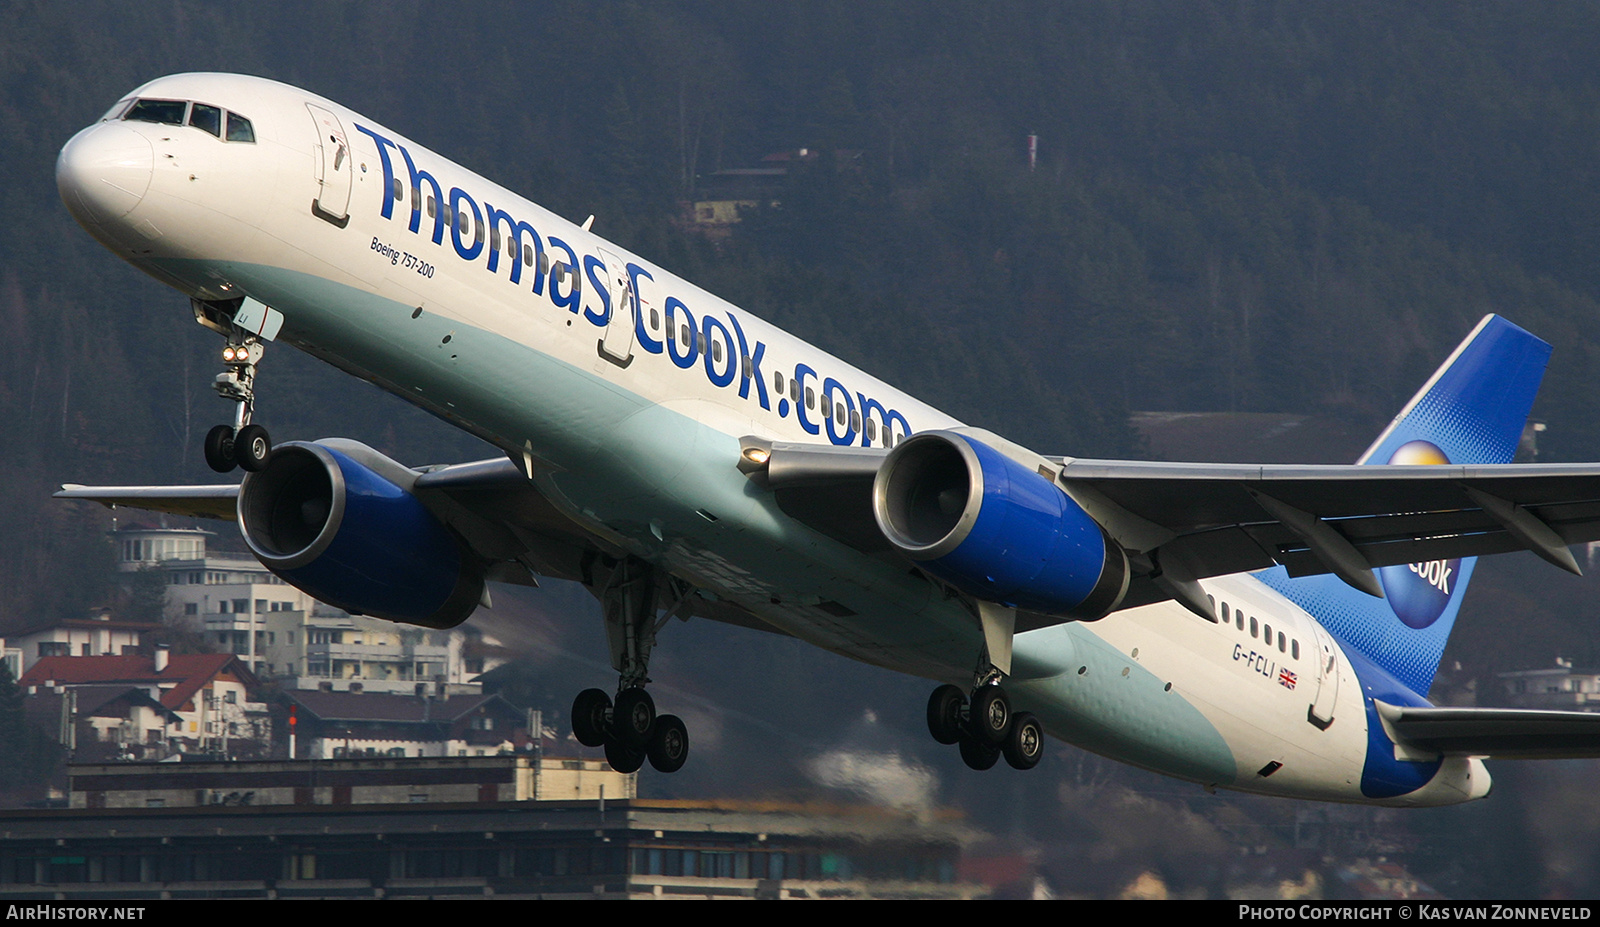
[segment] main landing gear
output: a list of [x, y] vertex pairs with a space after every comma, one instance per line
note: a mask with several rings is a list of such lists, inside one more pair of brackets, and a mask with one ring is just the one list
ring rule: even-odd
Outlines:
[[[675, 578], [662, 573], [644, 561], [628, 557], [611, 565], [609, 574], [595, 591], [601, 600], [614, 667], [620, 675], [615, 701], [601, 689], [587, 689], [577, 695], [572, 710], [573, 735], [585, 746], [603, 746], [608, 763], [618, 772], [629, 773], [639, 770], [646, 760], [659, 772], [670, 773], [682, 768], [688, 756], [689, 740], [685, 724], [675, 715], [657, 715], [654, 701], [644, 687], [648, 682], [648, 662], [657, 631], [671, 618], [682, 613], [693, 590]], [[664, 606], [666, 614], [657, 621], [657, 611]]]
[[238, 333], [237, 328], [223, 351], [222, 356], [227, 369], [216, 377], [213, 387], [220, 396], [235, 403], [234, 425], [219, 424], [209, 431], [204, 442], [204, 456], [209, 467], [219, 473], [229, 472], [237, 466], [251, 473], [265, 468], [271, 456], [272, 444], [266, 428], [252, 423], [255, 369], [264, 353], [264, 346], [257, 337]]
[[929, 701], [927, 715], [929, 730], [936, 741], [943, 744], [958, 744], [962, 760], [973, 770], [985, 770], [994, 766], [1002, 754], [1013, 768], [1023, 770], [1035, 767], [1043, 756], [1045, 732], [1036, 717], [1027, 711], [1013, 713], [1008, 696], [995, 678], [984, 678], [974, 689], [970, 698], [954, 685], [943, 685], [935, 689]]
[[604, 746], [607, 762], [617, 771], [626, 773], [638, 771], [647, 759], [653, 768], [664, 773], [675, 772], [684, 765], [688, 754], [688, 735], [684, 723], [674, 715], [657, 715], [652, 698], [642, 686], [632, 686], [620, 690], [615, 702], [601, 689], [588, 689], [579, 693], [572, 708], [573, 735], [586, 746]]

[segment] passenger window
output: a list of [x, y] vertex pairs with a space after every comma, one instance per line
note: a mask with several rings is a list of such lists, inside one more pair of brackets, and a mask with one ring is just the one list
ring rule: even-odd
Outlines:
[[457, 212], [455, 216], [455, 223], [458, 233], [464, 235], [468, 232], [470, 224], [466, 212]]
[[721, 363], [723, 356], [723, 346], [721, 342], [713, 340], [712, 345], [713, 363]]
[[1273, 638], [1273, 633], [1270, 625], [1263, 623], [1263, 634], [1262, 638], [1265, 644], [1269, 647], [1271, 646]]
[[783, 385], [783, 375], [781, 371], [774, 371], [773, 380], [775, 393], [782, 394], [784, 390]]
[[234, 142], [244, 142], [255, 143], [255, 138], [251, 121], [235, 113], [230, 112], [227, 116], [227, 141]]
[[1284, 632], [1279, 631], [1277, 637], [1277, 645], [1280, 652], [1286, 652], [1287, 649], [1286, 644], [1286, 636]]
[[748, 355], [742, 355], [740, 360], [742, 373], [740, 378], [747, 380], [751, 379], [752, 374], [751, 369], [752, 364], [751, 359]]
[[[498, 228], [492, 228], [490, 232], [490, 250], [499, 251], [500, 243]], [[514, 249], [508, 247], [508, 255], [514, 255]]]
[[[1221, 605], [1221, 623], [1226, 624], [1231, 622], [1230, 614], [1231, 615], [1230, 609], [1227, 603], [1223, 602]], [[1213, 598], [1213, 604], [1216, 602]], [[1212, 597], [1208, 596], [1208, 600]]]
[[800, 381], [792, 379], [789, 382], [790, 399], [797, 405], [800, 403]]
[[548, 274], [550, 269], [549, 263], [549, 259], [547, 255], [541, 253], [538, 258], [539, 262], [539, 272], [542, 274]]
[[140, 99], [131, 107], [123, 118], [129, 121], [138, 121], [161, 124], [182, 125], [189, 104], [185, 101], [175, 101]]
[[1250, 634], [1253, 639], [1258, 637], [1258, 633], [1259, 629], [1256, 617], [1252, 616], [1250, 619]]
[[877, 440], [877, 432], [875, 420], [868, 418], [865, 423], [866, 433], [866, 437], [869, 442]]
[[690, 330], [686, 322], [679, 329], [680, 335], [679, 339], [682, 347], [687, 350], [691, 343]]
[[1242, 610], [1236, 610], [1235, 615], [1237, 627], [1238, 630], [1243, 631], [1245, 626], [1245, 617]]
[[436, 215], [436, 205], [434, 197], [430, 195], [427, 198], [426, 204], [427, 206], [426, 210], [428, 218], [434, 218]]
[[1299, 660], [1300, 656], [1300, 650], [1298, 640], [1295, 639], [1291, 641], [1291, 655], [1294, 660]]
[[823, 419], [832, 418], [832, 405], [826, 394], [820, 398], [820, 414]]
[[650, 325], [651, 329], [656, 329], [660, 327], [660, 320], [658, 312], [655, 308], [652, 308], [650, 312]]
[[523, 263], [527, 266], [531, 266], [534, 261], [531, 245], [524, 244], [523, 247]]
[[805, 389], [806, 405], [808, 409], [816, 409], [815, 398], [815, 394], [813, 388], [808, 387]]
[[835, 416], [837, 424], [842, 427], [846, 424], [846, 407], [843, 403], [839, 403], [835, 407], [836, 412]]
[[441, 202], [440, 206], [443, 216], [443, 223], [444, 227], [449, 228], [455, 224], [455, 214], [452, 208], [449, 204]]
[[403, 199], [404, 189], [402, 181], [399, 178], [395, 178], [393, 183], [392, 194], [394, 200], [399, 201]]
[[219, 107], [196, 103], [190, 108], [189, 125], [200, 129], [220, 139], [222, 132], [222, 112]]

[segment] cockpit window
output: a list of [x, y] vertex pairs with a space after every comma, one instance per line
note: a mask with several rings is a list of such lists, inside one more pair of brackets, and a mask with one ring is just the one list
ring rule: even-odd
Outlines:
[[139, 121], [162, 124], [183, 125], [188, 103], [183, 101], [140, 99], [131, 107], [123, 118], [130, 121]]
[[132, 98], [125, 98], [120, 100], [102, 117], [102, 121], [108, 121], [118, 119], [123, 112], [133, 102]]
[[227, 140], [231, 142], [255, 142], [252, 124], [248, 119], [230, 111], [227, 115]]
[[222, 119], [222, 111], [217, 107], [200, 103], [194, 103], [189, 116], [188, 124], [198, 128], [216, 137], [221, 137]]

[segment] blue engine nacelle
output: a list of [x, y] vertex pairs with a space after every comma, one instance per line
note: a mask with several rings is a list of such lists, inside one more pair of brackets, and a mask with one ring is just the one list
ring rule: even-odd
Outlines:
[[1129, 575], [1126, 554], [1090, 516], [1049, 479], [980, 442], [954, 432], [931, 431], [906, 439], [887, 456], [874, 481], [873, 506], [878, 526], [889, 541], [929, 573], [975, 597], [1048, 614], [1092, 620], [1111, 612], [1126, 593]]
[[467, 618], [479, 604], [484, 588], [483, 573], [453, 534], [410, 492], [339, 450], [321, 445], [294, 442], [276, 446], [266, 469], [245, 476], [238, 498], [238, 518], [247, 546], [270, 571], [319, 600], [351, 612], [438, 629], [452, 628]]

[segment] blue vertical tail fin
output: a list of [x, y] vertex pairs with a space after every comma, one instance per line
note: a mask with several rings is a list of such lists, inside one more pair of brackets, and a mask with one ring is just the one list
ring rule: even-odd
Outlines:
[[[1426, 383], [1357, 462], [1361, 464], [1504, 464], [1512, 461], [1551, 352], [1550, 345], [1498, 316], [1487, 315]], [[1318, 619], [1332, 633], [1421, 696], [1428, 692], [1472, 573], [1476, 557], [1381, 567], [1376, 571], [1386, 597], [1380, 600], [1353, 589], [1331, 574], [1291, 579], [1280, 566], [1257, 576]]]

